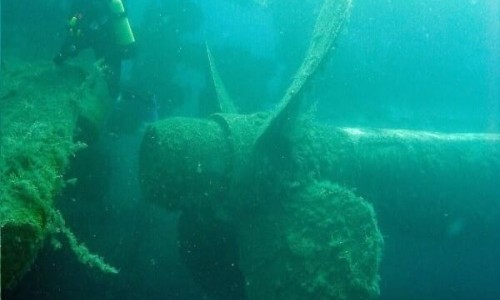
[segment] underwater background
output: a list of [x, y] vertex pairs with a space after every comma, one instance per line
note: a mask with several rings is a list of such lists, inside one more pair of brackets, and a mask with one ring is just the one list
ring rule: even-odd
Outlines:
[[[205, 43], [210, 46], [227, 89], [241, 113], [250, 113], [274, 108], [303, 59], [322, 0], [275, 0], [263, 1], [241, 0], [159, 0], [149, 1], [129, 0], [124, 2], [138, 42], [138, 55], [124, 64], [122, 79], [122, 101], [116, 104], [108, 118], [104, 132], [98, 141], [72, 160], [68, 178], [78, 177], [78, 183], [65, 189], [56, 202], [67, 223], [81, 240], [120, 269], [120, 276], [105, 276], [77, 262], [68, 249], [55, 250], [45, 247], [32, 267], [15, 289], [3, 291], [2, 299], [238, 299], [233, 296], [209, 295], [199, 286], [182, 262], [178, 252], [177, 229], [178, 214], [167, 212], [143, 200], [137, 176], [139, 147], [146, 123], [173, 116], [200, 116], [205, 114], [208, 78]], [[337, 126], [410, 129], [426, 131], [500, 133], [500, 2], [496, 0], [422, 1], [356, 0], [348, 23], [342, 30], [331, 53], [307, 91], [307, 99], [314, 103], [314, 113], [321, 122]], [[380, 299], [500, 299], [500, 236], [496, 228], [476, 227], [459, 218], [449, 217], [449, 234], [435, 238], [404, 233], [420, 231], [411, 228], [406, 231], [395, 228], [400, 221], [374, 207], [384, 239], [383, 256], [380, 267]], [[65, 36], [70, 1], [1, 0], [1, 59], [51, 60], [58, 50]], [[81, 60], [93, 60], [92, 53], [83, 53]], [[494, 218], [489, 224], [498, 224], [500, 220]]]

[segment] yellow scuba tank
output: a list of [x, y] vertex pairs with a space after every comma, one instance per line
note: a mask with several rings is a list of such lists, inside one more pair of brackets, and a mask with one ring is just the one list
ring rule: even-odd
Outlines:
[[118, 45], [123, 46], [127, 46], [135, 42], [135, 38], [129, 23], [128, 17], [126, 15], [125, 10], [123, 4], [121, 0], [109, 0], [109, 6], [110, 10], [113, 15], [113, 19], [112, 19], [116, 41]]

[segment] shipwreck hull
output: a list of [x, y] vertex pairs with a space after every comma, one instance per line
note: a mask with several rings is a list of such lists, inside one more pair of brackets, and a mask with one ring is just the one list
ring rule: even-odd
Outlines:
[[55, 207], [54, 200], [66, 183], [64, 174], [69, 164], [70, 158], [90, 140], [95, 139], [108, 107], [106, 94], [102, 92], [102, 86], [97, 83], [89, 85], [88, 72], [81, 68], [68, 66], [56, 70], [51, 62], [15, 63], [7, 60], [3, 66], [0, 93], [0, 126], [1, 132], [0, 155], [0, 209], [2, 281], [2, 288], [14, 286], [30, 268], [48, 235], [62, 233], [69, 233], [59, 212]]

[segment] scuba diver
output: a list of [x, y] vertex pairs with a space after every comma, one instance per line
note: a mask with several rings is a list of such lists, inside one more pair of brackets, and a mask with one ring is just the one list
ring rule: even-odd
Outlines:
[[89, 48], [93, 49], [97, 62], [97, 66], [102, 73], [107, 84], [110, 96], [117, 100], [120, 96], [120, 80], [122, 65], [121, 67], [122, 60], [129, 58], [134, 54], [135, 39], [126, 14], [123, 4], [121, 0], [74, 0], [72, 5], [68, 33], [59, 53], [55, 56], [53, 60], [56, 65], [60, 65], [69, 58], [76, 57], [83, 50]]

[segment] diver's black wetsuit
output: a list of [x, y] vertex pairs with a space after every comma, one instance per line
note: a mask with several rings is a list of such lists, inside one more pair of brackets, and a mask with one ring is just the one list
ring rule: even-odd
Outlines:
[[58, 65], [62, 64], [66, 59], [77, 56], [81, 50], [92, 48], [95, 54], [97, 60], [102, 60], [102, 68], [104, 76], [108, 86], [109, 92], [112, 97], [117, 97], [120, 92], [119, 86], [120, 82], [121, 62], [124, 57], [124, 51], [116, 42], [111, 20], [113, 16], [110, 11], [106, 0], [74, 0], [72, 5], [69, 31], [61, 49], [54, 59], [54, 62]]

